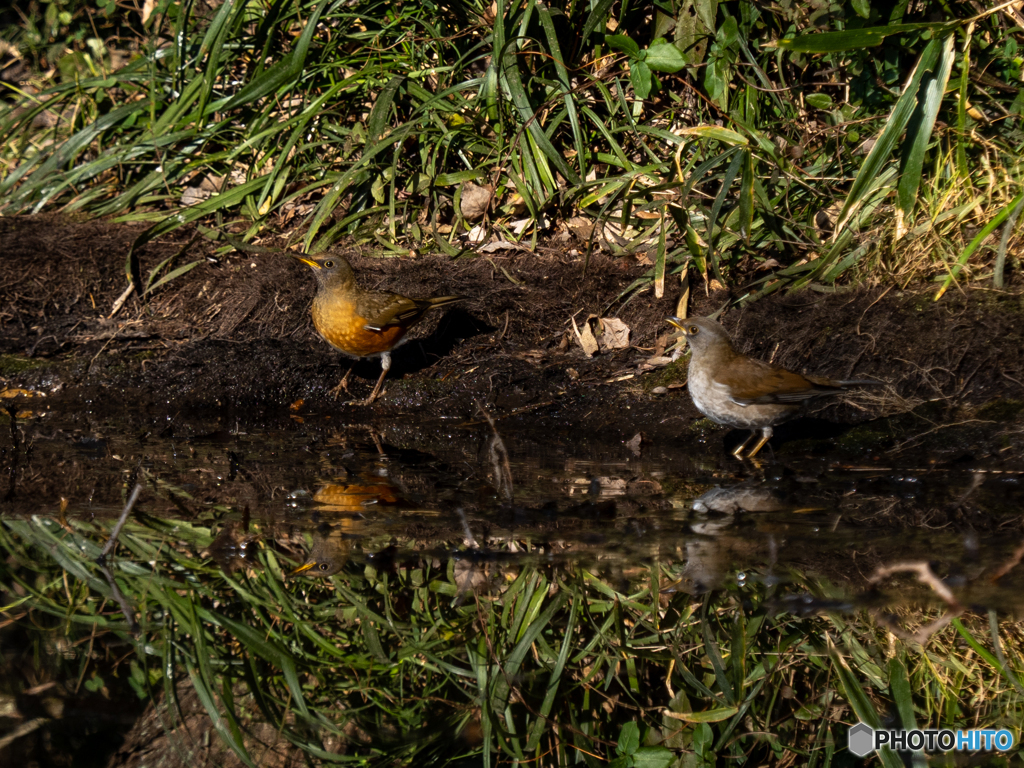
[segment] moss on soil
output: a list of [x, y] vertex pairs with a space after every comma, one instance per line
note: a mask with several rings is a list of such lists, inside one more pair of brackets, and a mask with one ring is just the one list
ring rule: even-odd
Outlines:
[[1024, 410], [1024, 401], [1008, 399], [997, 399], [989, 402], [980, 407], [978, 411], [978, 418], [1002, 423], [1011, 421]]
[[12, 376], [45, 367], [52, 364], [49, 360], [27, 358], [11, 354], [0, 355], [0, 376]]

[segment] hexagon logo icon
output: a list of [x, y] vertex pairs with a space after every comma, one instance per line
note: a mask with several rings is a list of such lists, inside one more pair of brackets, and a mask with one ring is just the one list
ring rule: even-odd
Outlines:
[[859, 723], [848, 730], [848, 748], [851, 753], [860, 757], [865, 757], [873, 751], [874, 747], [874, 730], [869, 726], [863, 723]]

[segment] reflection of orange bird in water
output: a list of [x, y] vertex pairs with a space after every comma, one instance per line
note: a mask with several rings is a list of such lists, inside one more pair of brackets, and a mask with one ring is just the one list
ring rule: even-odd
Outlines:
[[327, 577], [339, 572], [347, 560], [350, 548], [348, 535], [356, 533], [361, 526], [360, 514], [373, 504], [396, 504], [398, 500], [393, 487], [384, 480], [367, 484], [330, 484], [322, 487], [313, 497], [318, 506], [318, 512], [321, 516], [333, 521], [333, 525], [323, 522], [313, 534], [313, 546], [304, 563], [293, 571], [291, 575], [305, 573], [310, 576]]
[[[319, 334], [336, 349], [347, 355], [358, 358], [380, 356], [382, 372], [372, 392], [362, 404], [371, 404], [377, 397], [391, 365], [391, 351], [405, 341], [407, 331], [421, 320], [428, 310], [458, 301], [462, 297], [453, 295], [423, 299], [414, 299], [390, 292], [369, 291], [358, 286], [351, 265], [341, 256], [310, 258], [292, 255], [313, 270], [318, 286], [312, 309], [313, 323]], [[332, 393], [335, 397], [343, 390], [347, 392], [347, 381], [351, 368]]]
[[313, 498], [321, 512], [354, 514], [364, 512], [368, 506], [375, 504], [393, 505], [399, 502], [394, 487], [384, 479], [375, 478], [366, 482], [346, 485], [338, 484], [328, 484], [319, 489]]

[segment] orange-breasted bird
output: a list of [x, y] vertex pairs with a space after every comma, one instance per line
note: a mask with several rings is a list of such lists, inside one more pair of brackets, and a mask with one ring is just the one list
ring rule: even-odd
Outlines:
[[[337, 255], [311, 257], [292, 255], [312, 269], [317, 280], [317, 290], [312, 307], [312, 319], [317, 332], [337, 350], [351, 357], [362, 358], [380, 356], [382, 372], [371, 394], [361, 404], [370, 405], [378, 396], [391, 364], [391, 351], [405, 341], [408, 330], [422, 319], [426, 311], [461, 300], [461, 296], [453, 295], [421, 299], [414, 299], [390, 292], [366, 290], [357, 285], [353, 269], [347, 260]], [[331, 394], [337, 397], [342, 390], [348, 392], [347, 381], [351, 368]]]

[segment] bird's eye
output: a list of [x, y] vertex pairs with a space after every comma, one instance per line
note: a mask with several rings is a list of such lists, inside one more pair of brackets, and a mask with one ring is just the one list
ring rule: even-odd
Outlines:
[[699, 328], [695, 325], [691, 325], [688, 330], [689, 335], [697, 335], [699, 332]]
[[325, 571], [328, 570], [329, 565], [326, 562], [318, 564], [321, 571]]
[[323, 262], [323, 267], [327, 269], [330, 269], [334, 267], [334, 263], [332, 260], [328, 260]]

